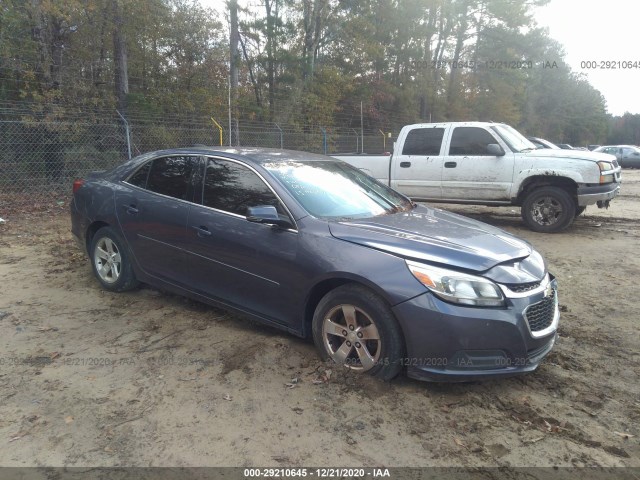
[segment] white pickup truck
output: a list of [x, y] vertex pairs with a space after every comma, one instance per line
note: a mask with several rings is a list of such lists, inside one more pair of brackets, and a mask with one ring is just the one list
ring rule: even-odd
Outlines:
[[539, 150], [516, 130], [505, 124], [481, 122], [416, 124], [403, 127], [395, 144], [393, 155], [333, 155], [359, 168], [400, 192], [418, 201], [488, 205], [516, 205], [521, 207], [522, 218], [531, 229], [540, 232], [558, 232], [568, 227], [576, 216], [583, 212], [588, 205], [596, 204], [600, 208], [607, 208], [611, 200], [620, 193], [621, 169], [613, 155], [576, 150]]

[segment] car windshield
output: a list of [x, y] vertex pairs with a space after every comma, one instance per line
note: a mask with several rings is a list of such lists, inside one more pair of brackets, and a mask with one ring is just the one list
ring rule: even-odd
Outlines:
[[511, 149], [514, 152], [519, 152], [536, 149], [536, 146], [516, 130], [508, 125], [496, 125], [491, 127]]
[[267, 163], [263, 165], [274, 177], [278, 179], [309, 213], [315, 217], [329, 219], [347, 219], [364, 218], [410, 210], [415, 206], [410, 200], [367, 175], [361, 171], [343, 162], [333, 161], [295, 161]]

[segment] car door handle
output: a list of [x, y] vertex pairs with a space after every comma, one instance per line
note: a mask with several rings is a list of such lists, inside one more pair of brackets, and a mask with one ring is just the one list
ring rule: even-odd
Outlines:
[[457, 164], [456, 162], [445, 162], [444, 165], [445, 168], [456, 168]]
[[207, 236], [211, 236], [212, 232], [205, 226], [194, 226], [191, 228], [194, 228], [197, 232], [198, 236], [202, 237]]
[[123, 205], [123, 207], [126, 211], [127, 213], [132, 214], [137, 214], [139, 211], [136, 205], [132, 204], [128, 205]]
[[406, 162], [407, 161], [403, 162], [400, 162], [400, 167], [403, 168], [409, 168], [411, 166], [411, 162]]

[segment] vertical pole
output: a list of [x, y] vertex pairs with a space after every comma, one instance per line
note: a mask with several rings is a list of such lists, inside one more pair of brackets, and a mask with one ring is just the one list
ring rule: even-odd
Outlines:
[[283, 132], [279, 125], [276, 122], [275, 125], [278, 128], [280, 137], [280, 149], [283, 149]]
[[321, 130], [323, 134], [323, 152], [326, 156], [327, 152], [327, 140], [326, 131], [324, 128], [320, 127]]
[[229, 134], [229, 138], [228, 140], [229, 146], [232, 146], [232, 127], [231, 106], [231, 78], [229, 74], [228, 81], [228, 112]]
[[123, 121], [125, 126], [127, 144], [128, 154], [128, 159], [131, 160], [132, 156], [131, 151], [130, 130], [129, 125], [125, 117], [117, 110], [116, 111], [117, 113]]
[[363, 123], [363, 103], [361, 100], [360, 110], [361, 130], [361, 153], [364, 153], [364, 142]]
[[359, 151], [359, 138], [358, 133], [356, 129], [352, 129], [354, 132], [356, 136], [356, 153], [360, 152]]

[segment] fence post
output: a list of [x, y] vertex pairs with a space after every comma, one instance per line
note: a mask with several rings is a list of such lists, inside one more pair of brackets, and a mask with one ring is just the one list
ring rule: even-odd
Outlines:
[[211, 119], [215, 126], [218, 128], [219, 132], [219, 145], [222, 146], [223, 144], [223, 129], [219, 123], [212, 117], [211, 118]]
[[352, 128], [351, 130], [353, 130], [356, 135], [356, 153], [359, 153], [359, 143], [360, 145], [358, 133], [356, 129]]
[[117, 114], [118, 114], [124, 123], [125, 127], [127, 144], [128, 154], [128, 158], [130, 161], [132, 157], [131, 152], [130, 130], [129, 125], [125, 117], [116, 109]]
[[327, 138], [326, 131], [324, 128], [320, 127], [321, 132], [322, 130], [323, 136], [323, 152], [326, 156], [327, 152]]
[[275, 125], [278, 128], [280, 137], [280, 149], [283, 149], [283, 132], [279, 125], [276, 122]]

